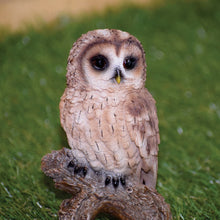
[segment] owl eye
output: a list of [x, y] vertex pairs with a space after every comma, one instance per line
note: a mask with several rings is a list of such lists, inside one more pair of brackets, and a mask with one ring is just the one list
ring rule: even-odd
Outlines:
[[124, 60], [123, 65], [125, 69], [130, 70], [134, 68], [137, 62], [137, 59], [135, 57], [129, 56], [128, 58], [127, 56]]
[[93, 57], [90, 59], [90, 60], [92, 67], [97, 70], [101, 71], [105, 70], [108, 66], [109, 64], [108, 60], [105, 56], [101, 55], [97, 55]]

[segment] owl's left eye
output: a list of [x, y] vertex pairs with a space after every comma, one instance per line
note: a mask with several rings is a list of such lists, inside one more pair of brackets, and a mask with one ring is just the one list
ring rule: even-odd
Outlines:
[[92, 67], [97, 70], [101, 71], [105, 70], [108, 66], [109, 64], [108, 60], [105, 56], [101, 55], [97, 55], [93, 57], [90, 59], [90, 60]]
[[137, 60], [135, 57], [131, 56], [127, 57], [124, 59], [123, 65], [125, 69], [130, 70], [134, 68], [136, 66]]

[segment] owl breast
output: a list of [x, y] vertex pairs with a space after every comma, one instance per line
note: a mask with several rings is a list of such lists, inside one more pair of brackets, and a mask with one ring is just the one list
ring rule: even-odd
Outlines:
[[141, 164], [140, 154], [137, 147], [133, 141], [131, 141], [127, 127], [124, 113], [125, 111], [125, 106], [126, 94], [120, 92], [120, 96], [114, 93], [106, 95], [104, 92], [100, 93], [96, 92], [75, 91], [72, 89], [67, 89], [61, 99], [60, 109], [61, 117], [61, 124], [66, 132], [69, 144], [71, 147], [75, 156], [87, 161], [94, 170], [98, 170], [103, 169], [117, 173], [128, 175], [132, 173], [140, 174]]

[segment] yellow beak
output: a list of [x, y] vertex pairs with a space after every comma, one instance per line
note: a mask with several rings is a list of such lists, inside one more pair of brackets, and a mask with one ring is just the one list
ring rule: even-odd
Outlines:
[[120, 69], [118, 68], [116, 68], [115, 71], [115, 76], [114, 77], [117, 83], [120, 84], [122, 77], [122, 73]]
[[116, 79], [116, 80], [119, 85], [121, 81], [121, 77], [120, 74], [118, 74], [115, 79]]

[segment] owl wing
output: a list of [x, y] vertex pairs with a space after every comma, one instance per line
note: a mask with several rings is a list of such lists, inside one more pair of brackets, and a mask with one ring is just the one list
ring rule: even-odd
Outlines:
[[155, 188], [156, 183], [157, 171], [157, 166], [158, 144], [160, 143], [158, 122], [156, 106], [155, 105], [155, 101], [152, 96], [145, 87], [140, 93], [134, 93], [130, 94], [127, 102], [125, 106], [125, 110], [126, 112], [125, 117], [127, 129], [131, 140], [136, 146], [138, 148], [141, 159], [142, 159], [141, 164], [142, 164], [141, 171], [141, 182], [151, 187]]
[[64, 116], [65, 104], [65, 100], [66, 96], [65, 91], [60, 100], [59, 106], [60, 114], [60, 120], [62, 127], [64, 127], [64, 123], [65, 119]]
[[68, 133], [68, 129], [72, 129], [70, 128], [72, 127], [71, 120], [67, 120], [67, 119], [69, 116], [70, 110], [71, 112], [70, 100], [72, 100], [73, 96], [72, 98], [71, 92], [74, 94], [72, 91], [69, 91], [71, 89], [66, 88], [60, 100], [59, 106], [60, 114], [60, 119], [61, 125], [66, 133]]

